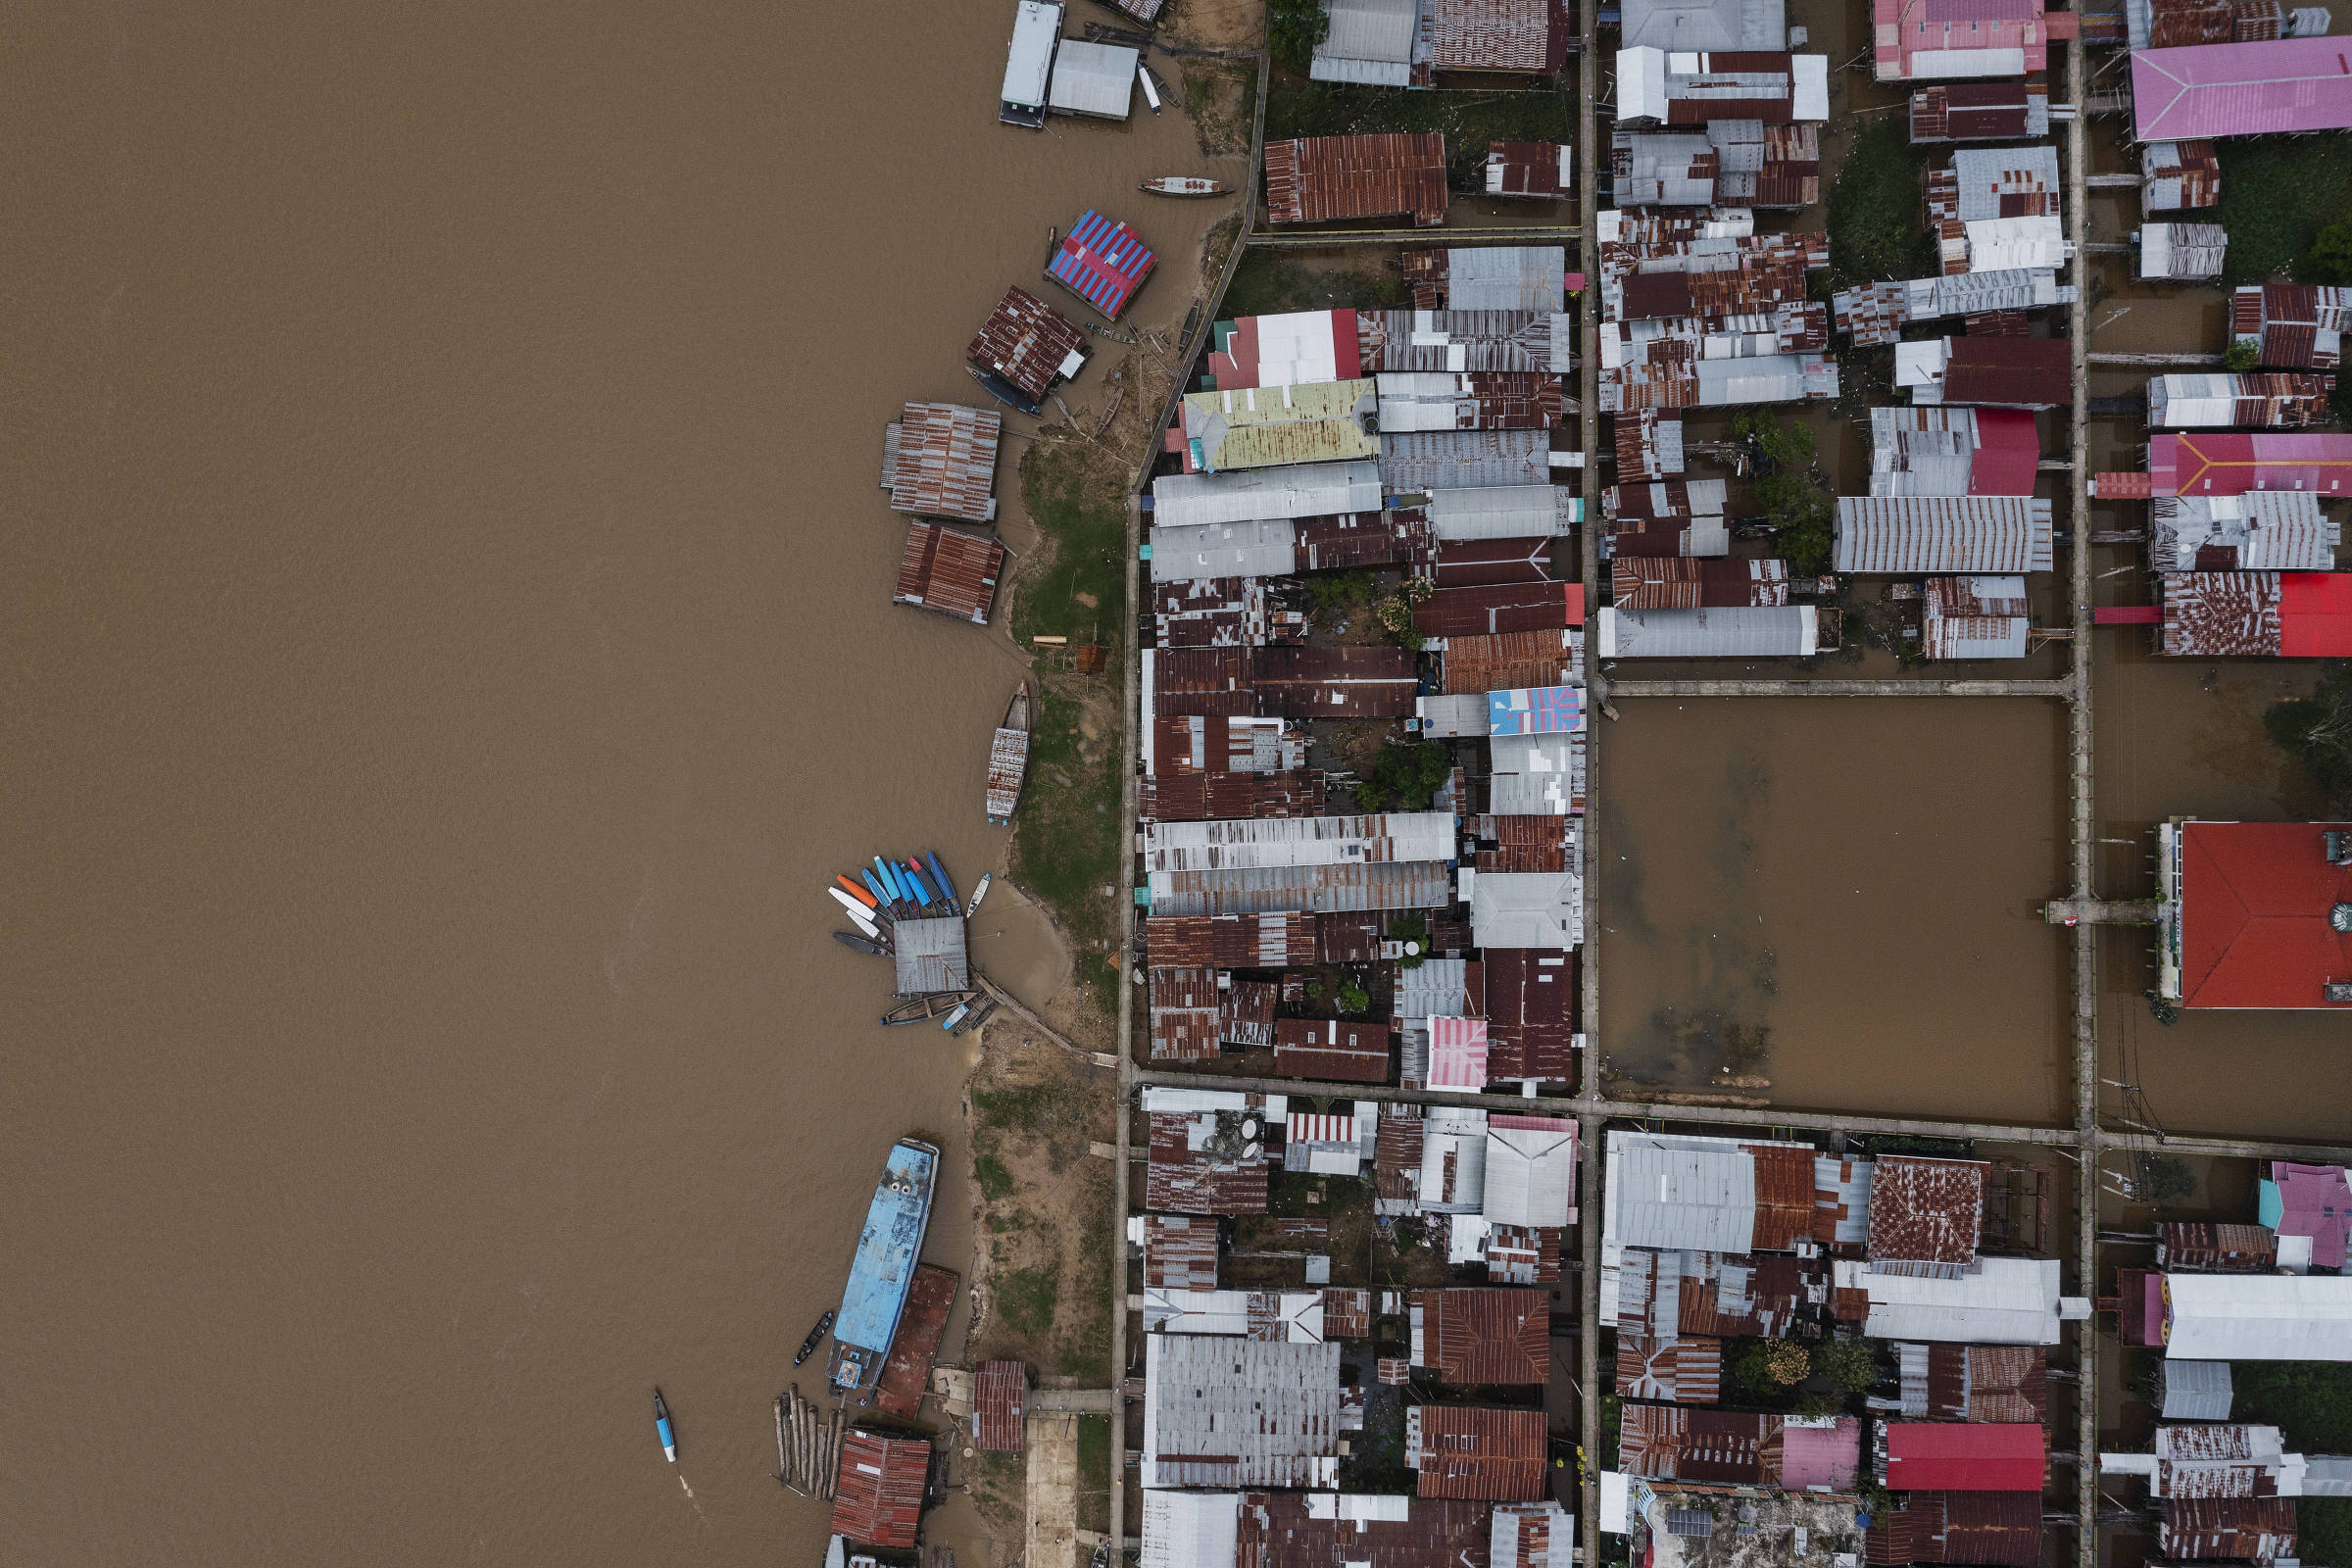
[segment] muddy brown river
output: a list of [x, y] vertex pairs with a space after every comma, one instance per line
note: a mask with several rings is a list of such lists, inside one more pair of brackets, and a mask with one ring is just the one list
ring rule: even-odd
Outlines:
[[[8, 1435], [0, 1444], [10, 1557], [26, 1562], [809, 1563], [822, 1552], [824, 1509], [777, 1489], [770, 1406], [808, 1323], [835, 1299], [887, 1144], [927, 1129], [950, 1152], [928, 1256], [968, 1267], [971, 1202], [958, 1100], [968, 1042], [878, 1028], [883, 969], [830, 942], [829, 873], [880, 851], [936, 850], [966, 890], [1005, 848], [980, 809], [985, 740], [1022, 667], [1006, 637], [888, 605], [903, 530], [876, 486], [883, 422], [908, 397], [976, 398], [960, 351], [1006, 283], [1037, 284], [1048, 230], [1099, 202], [1138, 222], [1164, 257], [1130, 322], [1180, 321], [1214, 204], [1144, 203], [1141, 176], [1210, 171], [1178, 114], [1020, 133], [994, 122], [1009, 5], [585, 10], [67, 8], [20, 19], [5, 69], [10, 178], [6, 624], [5, 1135]], [[1042, 919], [999, 893], [974, 930], [991, 972], [1042, 1001], [1064, 962]], [[682, 1462], [662, 1463], [648, 1407], [658, 1382], [677, 1414]], [[1026, 548], [1010, 443], [999, 476], [1010, 542]]]

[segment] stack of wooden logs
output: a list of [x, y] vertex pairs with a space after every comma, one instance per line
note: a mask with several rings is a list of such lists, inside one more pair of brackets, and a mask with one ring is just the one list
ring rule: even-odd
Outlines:
[[801, 1397], [797, 1384], [775, 1401], [780, 1468], [776, 1479], [788, 1489], [805, 1495], [830, 1499], [835, 1495], [842, 1446], [847, 1428], [847, 1410], [836, 1408], [828, 1417], [813, 1402]]

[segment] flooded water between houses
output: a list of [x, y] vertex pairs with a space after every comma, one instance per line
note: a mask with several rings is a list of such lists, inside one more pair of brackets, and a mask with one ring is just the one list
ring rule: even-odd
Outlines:
[[2012, 699], [1625, 699], [1599, 742], [1601, 1049], [1612, 1094], [1692, 1093], [1798, 1107], [2034, 1122], [2064, 1115], [2062, 948], [2036, 912], [2064, 873], [2061, 708], [2046, 701]]
[[[968, 1267], [971, 1202], [958, 1101], [970, 1042], [874, 1026], [889, 986], [880, 966], [830, 942], [829, 874], [879, 851], [936, 850], [966, 889], [1004, 849], [980, 810], [986, 738], [1021, 669], [1006, 637], [888, 604], [904, 531], [875, 485], [884, 423], [906, 398], [978, 399], [961, 349], [1007, 283], [1037, 287], [1048, 233], [1098, 203], [1137, 223], [1161, 260], [1126, 326], [1175, 326], [1195, 294], [1200, 234], [1226, 207], [1139, 197], [1146, 174], [1210, 171], [1180, 113], [1021, 133], [994, 122], [1010, 8], [629, 10], [54, 11], [22, 26], [7, 67], [19, 252], [11, 313], [9, 787], [6, 1377], [24, 1418], [0, 1443], [12, 1556], [30, 1562], [816, 1562], [825, 1510], [776, 1489], [770, 1400], [793, 1377], [793, 1348], [834, 1300], [887, 1144], [919, 1129], [948, 1146], [929, 1257]], [[1034, 1000], [1055, 989], [1066, 962], [1041, 917], [1005, 896], [974, 927], [981, 960]], [[1009, 544], [1029, 551], [1010, 437], [998, 483]], [[658, 1381], [678, 1418], [680, 1465], [662, 1463], [647, 1406]], [[1099, 364], [1070, 397], [1101, 406]]]

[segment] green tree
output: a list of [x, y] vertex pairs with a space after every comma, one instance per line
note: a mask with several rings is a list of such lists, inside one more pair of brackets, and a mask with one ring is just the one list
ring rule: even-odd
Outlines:
[[2331, 663], [2311, 698], [2277, 702], [2265, 712], [2264, 725], [2274, 742], [2298, 760], [2327, 795], [2333, 809], [2352, 811], [2352, 661]]
[[1302, 72], [1309, 70], [1313, 50], [1328, 34], [1329, 19], [1318, 0], [1269, 0], [1267, 11], [1269, 48], [1277, 62]]
[[2297, 269], [2299, 275], [2308, 282], [2329, 285], [2352, 283], [2352, 221], [2336, 221], [2322, 228]]
[[2185, 1199], [2195, 1192], [2195, 1178], [2184, 1162], [2177, 1157], [2150, 1152], [2141, 1152], [2137, 1157], [2137, 1185], [2141, 1200], [2152, 1205], [2159, 1205]]
[[1828, 207], [1832, 281], [1838, 287], [1916, 276], [1921, 271], [1925, 227], [1919, 158], [1910, 147], [1902, 119], [1884, 116], [1856, 134], [1830, 193]]
[[2258, 348], [2253, 344], [2233, 338], [2225, 348], [2223, 356], [2223, 366], [2227, 371], [2241, 373], [2254, 370], [2259, 367], [2260, 356]]
[[1784, 423], [1774, 412], [1764, 409], [1749, 409], [1736, 417], [1732, 427], [1735, 438], [1754, 444], [1758, 468], [1751, 489], [1776, 534], [1776, 546], [1796, 574], [1816, 574], [1827, 568], [1833, 552], [1836, 501], [1810, 472], [1817, 447], [1814, 428], [1801, 422]]
[[1339, 990], [1337, 1000], [1339, 1010], [1344, 1013], [1360, 1014], [1370, 1006], [1370, 999], [1368, 993], [1360, 987], [1350, 983], [1343, 983]]
[[1383, 748], [1370, 776], [1356, 786], [1358, 808], [1368, 812], [1397, 808], [1425, 809], [1432, 794], [1444, 783], [1451, 769], [1450, 755], [1445, 746], [1432, 740]]
[[1815, 1348], [1813, 1359], [1814, 1368], [1839, 1396], [1848, 1397], [1865, 1393], [1878, 1381], [1880, 1373], [1876, 1352], [1865, 1339], [1841, 1336], [1828, 1340]]
[[[2288, 1450], [2330, 1454], [2352, 1452], [2352, 1363], [2304, 1361], [2232, 1362], [2233, 1419], [2278, 1426]], [[2306, 1560], [2317, 1560], [2317, 1553], [2309, 1553]]]

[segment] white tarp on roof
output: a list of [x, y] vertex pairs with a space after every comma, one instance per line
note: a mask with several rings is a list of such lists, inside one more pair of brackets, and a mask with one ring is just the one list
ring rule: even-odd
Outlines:
[[1255, 379], [1260, 387], [1331, 383], [1340, 380], [1334, 311], [1328, 310], [1262, 315], [1254, 318], [1256, 350]]
[[2059, 1264], [2056, 1260], [1984, 1256], [1971, 1273], [1953, 1278], [1932, 1278], [1875, 1272], [1859, 1261], [1838, 1261], [1834, 1281], [1838, 1288], [1867, 1290], [1870, 1306], [1864, 1332], [1870, 1338], [1989, 1345], [2057, 1343], [2059, 1338]]
[[2164, 1276], [2171, 1306], [2165, 1355], [2202, 1360], [2352, 1360], [2352, 1275], [2194, 1275], [2172, 1273]]

